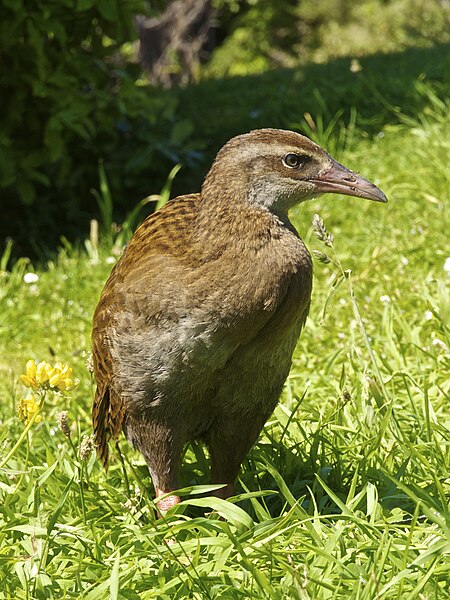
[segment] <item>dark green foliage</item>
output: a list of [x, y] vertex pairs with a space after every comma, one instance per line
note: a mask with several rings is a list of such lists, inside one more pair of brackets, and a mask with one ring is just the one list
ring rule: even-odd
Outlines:
[[220, 17], [219, 34], [224, 37], [223, 43], [215, 50], [209, 62], [204, 69], [206, 75], [221, 76], [226, 75], [230, 76], [262, 72], [274, 66], [286, 66], [294, 62], [288, 58], [293, 56], [298, 38], [295, 2], [291, 0], [287, 2], [280, 2], [272, 0], [244, 1], [236, 2], [228, 0], [216, 0], [215, 4], [219, 10]]
[[[33, 244], [41, 247], [43, 235], [47, 244], [52, 244], [62, 236], [88, 229], [88, 219], [96, 214], [96, 200], [89, 190], [98, 186], [98, 159], [103, 158], [117, 206], [123, 213], [151, 191], [159, 190], [173, 162], [179, 160], [178, 150], [185, 137], [179, 127], [173, 132], [174, 101], [163, 99], [134, 83], [141, 73], [139, 66], [126, 64], [119, 52], [123, 44], [134, 37], [133, 15], [143, 11], [145, 3], [140, 0], [48, 0], [41, 2], [4, 1], [0, 10], [0, 38], [2, 45], [2, 65], [0, 76], [2, 103], [2, 121], [0, 127], [0, 184], [2, 219], [0, 237], [12, 236], [20, 242], [14, 253], [28, 252]], [[161, 177], [159, 181], [151, 180], [155, 173]]]

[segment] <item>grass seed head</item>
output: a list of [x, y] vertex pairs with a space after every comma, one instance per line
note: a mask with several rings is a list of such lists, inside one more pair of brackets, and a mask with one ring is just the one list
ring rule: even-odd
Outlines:
[[69, 427], [68, 420], [68, 412], [66, 411], [61, 411], [56, 414], [56, 418], [58, 426], [62, 433], [68, 438], [70, 438], [71, 434], [70, 425]]
[[331, 259], [324, 253], [317, 250], [313, 250], [312, 252], [319, 262], [325, 264], [329, 264], [331, 261]]
[[88, 460], [93, 450], [95, 445], [94, 438], [91, 434], [90, 436], [83, 436], [82, 440], [79, 447], [79, 451], [80, 459], [84, 461]]
[[324, 223], [323, 219], [317, 213], [313, 215], [312, 224], [316, 237], [326, 245], [332, 247], [334, 242], [334, 238], [333, 234], [328, 232]]

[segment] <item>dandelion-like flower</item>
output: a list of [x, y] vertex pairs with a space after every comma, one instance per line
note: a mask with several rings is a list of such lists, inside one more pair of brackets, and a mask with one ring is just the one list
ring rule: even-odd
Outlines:
[[36, 283], [39, 279], [39, 276], [36, 274], [32, 272], [27, 272], [29, 273], [24, 274], [23, 279], [24, 282], [28, 284], [32, 283]]
[[[33, 418], [36, 423], [42, 421], [42, 416], [38, 413], [40, 409], [47, 391], [58, 392], [64, 392], [73, 389], [78, 384], [78, 380], [73, 378], [73, 371], [71, 367], [60, 362], [53, 365], [45, 361], [37, 363], [33, 360], [29, 360], [26, 365], [25, 373], [20, 376], [22, 382], [30, 391], [26, 397], [19, 400], [18, 409], [18, 416], [27, 426]], [[65, 413], [66, 425], [63, 424], [64, 418], [64, 414], [59, 412], [58, 423], [61, 430], [66, 435], [70, 436], [70, 429], [67, 423], [67, 413]]]
[[20, 398], [18, 406], [18, 413], [19, 419], [27, 425], [36, 414], [38, 415], [34, 419], [34, 423], [39, 423], [42, 419], [41, 415], [37, 414], [40, 408], [40, 405], [38, 401], [36, 401], [35, 395], [30, 393], [26, 398]]
[[78, 380], [73, 378], [73, 368], [58, 361], [53, 367], [50, 363], [43, 361], [37, 363], [33, 360], [29, 360], [26, 365], [26, 372], [20, 376], [24, 385], [34, 390], [43, 389], [50, 389], [62, 391], [62, 392], [71, 390], [78, 384]]
[[350, 66], [350, 71], [353, 73], [358, 73], [362, 71], [362, 67], [358, 59], [356, 58], [352, 58]]
[[[22, 383], [30, 390], [25, 398], [20, 398], [18, 405], [18, 418], [25, 423], [25, 427], [18, 439], [6, 456], [0, 462], [0, 469], [7, 464], [18, 448], [26, 438], [32, 425], [41, 421], [42, 417], [40, 411], [44, 403], [45, 398], [48, 392], [56, 394], [73, 389], [80, 382], [73, 378], [73, 371], [71, 367], [62, 363], [58, 362], [53, 366], [49, 363], [44, 361], [37, 363], [33, 360], [29, 360], [26, 365], [25, 373], [20, 376]], [[67, 420], [67, 412], [64, 411], [58, 414], [58, 422], [61, 429], [66, 436], [70, 437], [70, 430]]]

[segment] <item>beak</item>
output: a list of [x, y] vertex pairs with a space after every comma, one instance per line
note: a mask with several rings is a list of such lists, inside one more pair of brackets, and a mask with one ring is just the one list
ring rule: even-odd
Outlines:
[[314, 178], [308, 180], [315, 184], [317, 192], [322, 193], [336, 193], [363, 198], [385, 203], [387, 199], [385, 195], [379, 188], [369, 181], [356, 173], [350, 170], [333, 159], [331, 159], [331, 164], [330, 168], [320, 173]]

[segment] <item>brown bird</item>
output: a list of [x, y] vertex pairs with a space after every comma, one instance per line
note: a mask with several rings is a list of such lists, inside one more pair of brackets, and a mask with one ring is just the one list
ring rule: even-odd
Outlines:
[[[97, 387], [92, 414], [98, 454], [106, 468], [108, 461], [108, 441], [123, 432], [146, 459], [157, 497], [177, 490], [182, 447], [192, 440], [203, 440], [211, 455], [211, 482], [226, 485], [217, 492], [222, 497], [230, 496], [241, 464], [276, 405], [289, 371], [293, 352], [309, 310], [312, 284], [312, 263], [307, 249], [287, 217], [290, 207], [328, 191], [386, 203], [386, 196], [375, 185], [335, 161], [327, 152], [307, 138], [290, 131], [263, 129], [233, 138], [218, 152], [199, 193], [177, 197], [146, 219], [136, 231], [104, 287], [93, 321], [93, 361]], [[159, 502], [162, 513], [181, 500], [174, 493]]]

